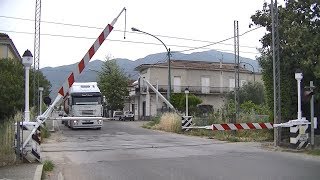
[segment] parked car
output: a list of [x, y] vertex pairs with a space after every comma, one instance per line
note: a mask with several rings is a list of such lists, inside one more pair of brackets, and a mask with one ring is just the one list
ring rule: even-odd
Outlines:
[[119, 121], [124, 120], [124, 115], [122, 111], [114, 111], [113, 114], [113, 120], [121, 120]]
[[124, 114], [124, 119], [127, 120], [134, 121], [134, 115], [132, 111], [125, 111]]

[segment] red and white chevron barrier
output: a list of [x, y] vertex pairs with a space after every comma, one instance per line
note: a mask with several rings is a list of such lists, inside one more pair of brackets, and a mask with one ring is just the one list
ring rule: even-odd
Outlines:
[[224, 124], [212, 124], [211, 126], [211, 130], [220, 130], [224, 131], [229, 130], [234, 130], [251, 129], [273, 129], [273, 123], [233, 123], [228, 123]]
[[273, 129], [273, 123], [225, 123], [223, 124], [214, 124], [207, 126], [192, 126], [186, 127], [182, 126], [182, 129], [200, 129], [217, 130], [223, 131], [234, 130], [238, 130], [255, 129]]
[[77, 80], [78, 76], [81, 74], [85, 67], [89, 62], [93, 56], [110, 33], [113, 29], [113, 27], [121, 13], [126, 9], [124, 7], [123, 9], [119, 15], [113, 20], [111, 24], [108, 24], [98, 37], [94, 43], [87, 52], [82, 59], [68, 77], [66, 81], [63, 84], [58, 93], [62, 96], [64, 97], [68, 92], [73, 83]]

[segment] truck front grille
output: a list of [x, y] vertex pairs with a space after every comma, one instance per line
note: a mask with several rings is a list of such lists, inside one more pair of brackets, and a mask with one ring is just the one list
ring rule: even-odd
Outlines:
[[82, 115], [93, 115], [94, 114], [93, 110], [82, 110]]

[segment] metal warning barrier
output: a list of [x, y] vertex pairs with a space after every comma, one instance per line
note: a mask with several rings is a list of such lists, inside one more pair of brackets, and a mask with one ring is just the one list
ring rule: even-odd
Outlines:
[[182, 129], [185, 129], [183, 130], [188, 131], [190, 126], [192, 126], [192, 116], [182, 116]]
[[[41, 135], [41, 131], [39, 126], [33, 134], [32, 134], [31, 138], [28, 142], [25, 147], [21, 148], [20, 151], [25, 159], [29, 161], [30, 162], [40, 161], [40, 153]], [[26, 141], [27, 137], [31, 134], [33, 129], [37, 126], [38, 123], [36, 122], [20, 122], [20, 126], [19, 126], [21, 134], [20, 137], [22, 137], [22, 142]], [[18, 141], [17, 141], [17, 137], [19, 137], [17, 134], [18, 133], [17, 126], [15, 126], [15, 135], [16, 141], [14, 142], [20, 142]], [[22, 147], [21, 145], [18, 147]]]
[[290, 128], [290, 141], [291, 147], [295, 149], [299, 149], [307, 147], [308, 143], [308, 134], [306, 132], [308, 125], [295, 125], [291, 127]]

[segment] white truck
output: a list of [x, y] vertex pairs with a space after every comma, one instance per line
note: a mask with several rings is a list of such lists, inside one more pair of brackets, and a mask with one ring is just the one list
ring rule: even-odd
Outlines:
[[80, 128], [90, 128], [101, 129], [103, 122], [102, 118], [103, 114], [103, 103], [102, 105], [103, 98], [99, 88], [96, 82], [75, 82], [70, 89], [69, 92], [64, 101], [64, 110], [68, 117], [64, 118], [73, 117], [79, 117], [79, 119], [72, 118], [63, 121], [64, 124], [73, 129]]

